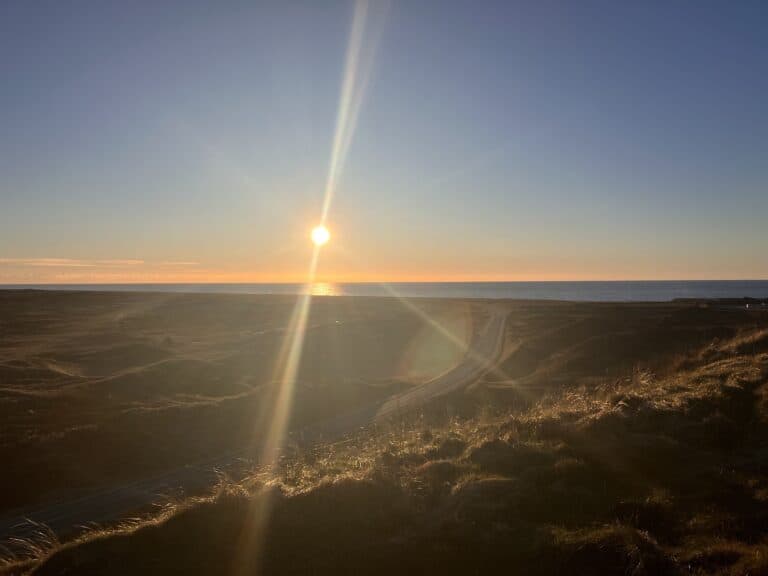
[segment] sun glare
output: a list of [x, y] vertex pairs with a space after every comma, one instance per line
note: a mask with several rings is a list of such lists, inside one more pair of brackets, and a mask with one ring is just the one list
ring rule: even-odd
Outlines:
[[312, 230], [311, 234], [311, 238], [313, 242], [316, 246], [321, 246], [327, 243], [330, 238], [330, 233], [328, 229], [323, 225], [319, 225]]

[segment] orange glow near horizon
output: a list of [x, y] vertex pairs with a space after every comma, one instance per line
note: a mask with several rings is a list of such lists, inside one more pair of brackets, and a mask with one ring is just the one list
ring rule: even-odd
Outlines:
[[[316, 282], [331, 285], [343, 283], [396, 283], [419, 282], [521, 282], [598, 281], [743, 280], [762, 280], [768, 277], [745, 274], [722, 275], [718, 276], [704, 273], [690, 274], [683, 276], [679, 274], [636, 274], [630, 275], [595, 273], [562, 273], [555, 272], [508, 274], [501, 273], [475, 274], [426, 274], [413, 272], [367, 274], [325, 271], [316, 275]], [[102, 272], [48, 274], [32, 276], [28, 275], [0, 276], [0, 283], [8, 286], [19, 285], [155, 284], [306, 284], [306, 274], [286, 274], [276, 275], [247, 272], [225, 272], [214, 270], [200, 270], [193, 273], [173, 274], [153, 273], [121, 273], [108, 271]]]

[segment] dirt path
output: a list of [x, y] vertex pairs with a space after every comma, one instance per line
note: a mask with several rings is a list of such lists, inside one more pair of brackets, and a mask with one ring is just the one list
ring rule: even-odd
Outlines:
[[381, 420], [402, 411], [409, 410], [429, 402], [433, 399], [472, 383], [477, 380], [496, 364], [503, 350], [504, 340], [504, 329], [506, 322], [507, 312], [499, 308], [492, 308], [490, 316], [485, 325], [479, 330], [474, 339], [462, 362], [452, 369], [438, 377], [420, 386], [391, 398], [384, 403], [376, 414], [375, 420]]

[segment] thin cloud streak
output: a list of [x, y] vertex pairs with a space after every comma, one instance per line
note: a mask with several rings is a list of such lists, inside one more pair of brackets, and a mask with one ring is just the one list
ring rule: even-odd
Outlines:
[[56, 258], [34, 258], [30, 259], [18, 258], [0, 258], [0, 265], [10, 266], [35, 267], [95, 267], [95, 263], [80, 260]]
[[87, 259], [57, 258], [0, 258], [0, 266], [31, 267], [83, 268], [97, 268], [101, 267], [112, 268], [157, 267], [195, 267], [200, 265], [199, 262], [191, 261], [168, 261], [150, 262], [140, 259], [97, 259], [93, 260]]

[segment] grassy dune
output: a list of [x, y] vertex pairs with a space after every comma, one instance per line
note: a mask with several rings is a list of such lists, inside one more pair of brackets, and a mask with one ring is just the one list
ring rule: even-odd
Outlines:
[[9, 559], [6, 572], [39, 574], [290, 574], [491, 573], [562, 574], [768, 574], [768, 319], [759, 313], [688, 306], [597, 306], [557, 304], [510, 304], [508, 355], [499, 368], [482, 382], [384, 426], [369, 428], [336, 443], [311, 446], [291, 445], [275, 470], [256, 469], [240, 482], [225, 478], [211, 495], [169, 503], [155, 514], [114, 528], [95, 529], [63, 544], [44, 534], [29, 545], [28, 558]]
[[[5, 510], [73, 497], [239, 449], [243, 458], [257, 452], [263, 424], [259, 419], [275, 389], [275, 366], [296, 298], [217, 295], [1, 292], [0, 296], [0, 461], [10, 463], [0, 475], [0, 514]], [[293, 426], [300, 427], [379, 400], [442, 371], [459, 361], [463, 351], [430, 333], [422, 320], [391, 299], [325, 299], [316, 299], [308, 323], [308, 332], [294, 400]], [[427, 313], [461, 330], [469, 308], [461, 304], [424, 302]]]

